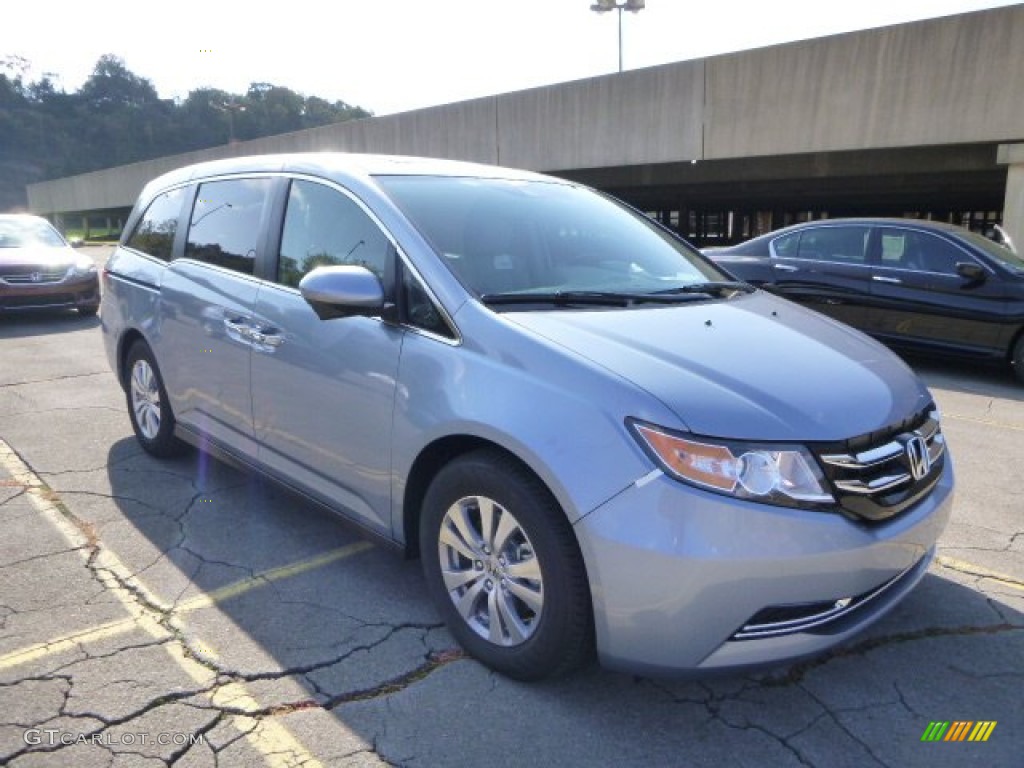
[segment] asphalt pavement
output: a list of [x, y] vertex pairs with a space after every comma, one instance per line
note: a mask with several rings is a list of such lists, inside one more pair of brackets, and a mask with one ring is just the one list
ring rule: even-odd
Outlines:
[[[640, 678], [589, 668], [569, 678], [540, 684], [513, 683], [463, 656], [427, 599], [418, 563], [364, 539], [337, 519], [255, 478], [196, 453], [168, 462], [144, 455], [132, 436], [123, 395], [106, 363], [97, 319], [60, 313], [0, 318], [0, 765], [12, 766], [508, 766], [921, 766], [1021, 767], [1024, 759], [1024, 390], [1007, 372], [911, 361], [935, 393], [959, 482], [954, 514], [930, 573], [902, 604], [858, 639], [816, 659], [763, 672], [687, 681]], [[89, 248], [99, 261], [107, 250]]]

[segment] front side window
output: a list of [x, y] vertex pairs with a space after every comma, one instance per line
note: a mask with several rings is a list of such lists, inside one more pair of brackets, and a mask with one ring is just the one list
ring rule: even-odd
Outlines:
[[177, 228], [178, 218], [181, 211], [185, 189], [179, 188], [160, 194], [152, 201], [126, 244], [129, 247], [165, 261], [171, 260], [174, 240]]
[[389, 248], [389, 241], [377, 225], [356, 202], [336, 190], [321, 184], [296, 179], [291, 184], [282, 232], [277, 279], [283, 285], [297, 287], [303, 276], [317, 267], [335, 265], [362, 265], [382, 278]]
[[869, 227], [857, 226], [829, 226], [804, 230], [801, 234], [797, 258], [834, 262], [860, 264], [865, 263], [866, 247], [869, 236]]
[[454, 338], [454, 335], [441, 313], [419, 281], [407, 268], [403, 275], [401, 285], [405, 311], [405, 322], [413, 326], [447, 338]]
[[881, 229], [881, 258], [883, 266], [893, 266], [911, 270], [947, 274], [951, 275], [956, 274], [956, 263], [972, 261], [966, 252], [948, 241], [927, 233], [892, 227]]
[[260, 223], [272, 184], [272, 179], [258, 178], [207, 182], [200, 185], [192, 211], [185, 251], [185, 257], [224, 267], [245, 274], [253, 274], [260, 233]]

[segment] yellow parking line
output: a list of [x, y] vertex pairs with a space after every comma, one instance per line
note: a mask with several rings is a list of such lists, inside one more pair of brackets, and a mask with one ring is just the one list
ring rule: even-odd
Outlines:
[[[175, 663], [200, 685], [209, 686], [216, 682], [217, 673], [190, 656], [185, 646], [161, 622], [167, 618], [153, 606], [162, 605], [141, 581], [108, 548], [95, 549], [92, 570], [103, 586], [115, 596], [129, 614], [128, 618], [5, 655], [0, 660], [7, 667], [75, 645], [73, 638], [109, 637], [136, 626], [158, 640], [175, 639], [164, 646]], [[272, 768], [296, 766], [316, 768], [322, 765], [279, 721], [247, 715], [245, 711], [258, 712], [261, 707], [240, 682], [214, 687], [209, 696], [215, 705], [222, 706], [228, 700], [237, 712], [231, 720]], [[20, 458], [4, 440], [0, 438], [0, 463], [16, 483], [26, 488], [26, 494], [33, 507], [59, 531], [71, 547], [78, 548], [83, 558], [88, 559], [97, 542], [94, 534], [76, 523], [51, 490]], [[268, 571], [264, 578], [254, 577], [219, 590], [215, 593], [230, 597], [261, 585], [362, 551], [371, 545], [360, 543], [299, 563]], [[190, 610], [216, 603], [201, 596], [183, 604]], [[213, 654], [208, 644], [203, 643], [204, 653]]]
[[[356, 542], [304, 560], [265, 571], [192, 598], [167, 611], [169, 615], [177, 617], [203, 608], [210, 607], [259, 587], [343, 560], [373, 548], [369, 542]], [[71, 650], [84, 643], [92, 642], [130, 632], [138, 626], [137, 617], [129, 617], [71, 633], [40, 643], [0, 655], [0, 670], [31, 662], [37, 659]]]
[[1024, 591], [1024, 581], [1011, 575], [998, 572], [977, 564], [946, 556], [940, 555], [935, 558], [935, 562], [939, 565], [959, 572], [995, 581], [1014, 589]]
[[347, 558], [373, 548], [369, 542], [358, 542], [335, 549], [311, 558], [265, 571], [187, 600], [172, 610], [174, 614], [186, 613], [211, 606], [270, 583], [297, 575]]

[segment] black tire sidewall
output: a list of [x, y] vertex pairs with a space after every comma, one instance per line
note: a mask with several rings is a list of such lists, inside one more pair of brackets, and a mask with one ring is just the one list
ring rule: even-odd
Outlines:
[[1024, 333], [1022, 333], [1014, 346], [1011, 360], [1013, 371], [1019, 383], [1024, 384]]
[[[174, 434], [174, 418], [169, 403], [161, 372], [149, 347], [145, 342], [140, 340], [132, 345], [125, 360], [125, 391], [130, 420], [137, 439], [142, 447], [150, 454], [163, 458], [174, 456], [181, 453], [184, 446]], [[151, 439], [145, 436], [139, 426], [133, 405], [131, 388], [132, 370], [138, 360], [144, 360], [149, 364], [156, 379], [160, 397], [160, 427], [156, 436]]]
[[[420, 521], [420, 551], [429, 592], [453, 634], [467, 651], [491, 668], [518, 680], [534, 680], [558, 674], [579, 665], [588, 653], [590, 627], [590, 595], [575, 539], [564, 513], [548, 490], [530, 473], [510, 458], [485, 451], [463, 456], [441, 470], [427, 491]], [[459, 614], [444, 584], [438, 550], [438, 537], [445, 512], [455, 501], [470, 496], [483, 496], [492, 499], [513, 515], [530, 540], [541, 571], [544, 600], [541, 616], [532, 635], [520, 645], [512, 647], [497, 646], [476, 633]]]

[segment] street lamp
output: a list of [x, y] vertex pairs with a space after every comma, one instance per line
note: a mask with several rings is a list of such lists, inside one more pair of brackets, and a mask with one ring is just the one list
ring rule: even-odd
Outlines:
[[591, 10], [598, 13], [605, 13], [614, 10], [618, 10], [618, 43], [619, 65], [619, 72], [623, 72], [622, 29], [622, 11], [625, 10], [635, 13], [639, 12], [645, 8], [645, 0], [626, 0], [620, 4], [613, 0], [596, 0], [594, 4], [590, 6]]
[[234, 113], [246, 111], [245, 105], [238, 103], [233, 100], [229, 102], [225, 101], [220, 103], [210, 102], [210, 106], [216, 110], [227, 113], [229, 126], [229, 145], [235, 144], [236, 140], [234, 132]]

